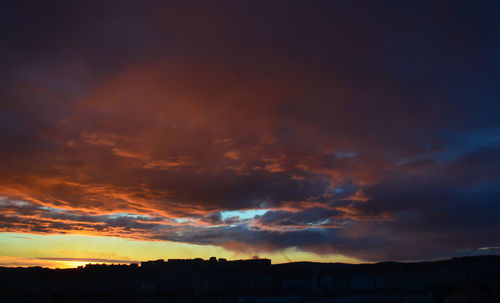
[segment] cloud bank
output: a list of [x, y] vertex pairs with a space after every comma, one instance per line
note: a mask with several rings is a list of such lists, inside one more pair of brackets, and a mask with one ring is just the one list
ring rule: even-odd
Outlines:
[[494, 3], [386, 3], [356, 2], [350, 4], [294, 1], [262, 3], [201, 2], [188, 4], [180, 2], [44, 2], [2, 3], [2, 43], [0, 69], [4, 71], [0, 87], [0, 231], [44, 234], [75, 233], [217, 245], [237, 251], [275, 251], [290, 247], [322, 254], [340, 254], [366, 260], [411, 260], [453, 255], [460, 251], [499, 246], [500, 138], [498, 74], [499, 66], [498, 5]]

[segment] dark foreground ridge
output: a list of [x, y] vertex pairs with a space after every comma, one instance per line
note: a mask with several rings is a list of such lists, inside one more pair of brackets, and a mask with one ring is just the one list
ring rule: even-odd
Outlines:
[[306, 262], [272, 265], [269, 259], [260, 259], [229, 261], [224, 259], [162, 260], [150, 261], [128, 265], [101, 265], [91, 264], [75, 269], [51, 269], [39, 267], [19, 268], [0, 268], [0, 302], [194, 302], [248, 303], [267, 302], [325, 302], [413, 302], [500, 302], [500, 256], [477, 256], [430, 262], [400, 263], [395, 262], [371, 264], [314, 263]]

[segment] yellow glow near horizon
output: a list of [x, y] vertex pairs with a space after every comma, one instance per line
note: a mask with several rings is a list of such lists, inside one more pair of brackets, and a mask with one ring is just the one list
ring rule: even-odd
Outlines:
[[71, 261], [63, 261], [62, 263], [61, 261], [61, 266], [58, 268], [76, 268], [80, 266], [83, 266], [89, 263], [89, 262]]
[[[293, 262], [303, 261], [359, 263], [359, 260], [339, 255], [318, 255], [313, 253], [299, 251], [294, 248], [289, 248], [280, 253], [240, 253], [231, 251], [219, 246], [209, 245], [199, 245], [166, 241], [143, 241], [112, 237], [77, 235], [47, 235], [12, 233], [0, 233], [0, 266], [32, 266], [37, 265], [54, 268], [64, 268], [75, 267], [89, 263], [121, 263], [117, 261], [140, 261], [160, 259], [179, 258], [194, 258], [199, 257], [205, 259], [215, 256], [219, 258], [234, 259], [242, 259], [251, 258], [255, 255], [271, 259], [273, 263], [283, 263], [288, 262], [284, 254]], [[110, 260], [109, 262], [103, 261], [92, 261], [92, 259]]]

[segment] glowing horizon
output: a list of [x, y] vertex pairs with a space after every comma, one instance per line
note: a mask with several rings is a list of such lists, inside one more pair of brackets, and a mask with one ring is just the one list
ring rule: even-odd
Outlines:
[[[163, 241], [144, 241], [111, 237], [76, 235], [46, 235], [7, 233], [0, 233], [0, 266], [40, 266], [52, 268], [72, 268], [91, 263], [106, 264], [122, 264], [139, 263], [143, 261], [162, 259], [173, 259], [184, 258], [189, 259], [198, 258], [209, 259], [210, 257], [225, 258], [229, 260], [242, 259], [251, 259], [257, 255], [249, 253], [235, 253], [216, 246], [206, 245], [196, 245]], [[286, 258], [294, 262], [306, 261], [319, 262], [333, 262], [360, 263], [360, 260], [345, 257], [338, 255], [320, 256], [313, 253], [300, 252], [293, 248], [290, 248], [280, 252], [257, 256], [271, 259], [273, 264], [289, 262]], [[122, 253], [117, 255], [117, 250]]]

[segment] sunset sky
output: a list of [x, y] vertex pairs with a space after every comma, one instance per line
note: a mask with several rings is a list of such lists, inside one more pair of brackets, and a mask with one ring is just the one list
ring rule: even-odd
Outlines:
[[0, 11], [0, 266], [28, 266], [73, 267], [90, 262], [126, 263], [161, 258], [223, 257], [230, 259], [266, 257], [277, 263], [292, 261], [359, 262], [424, 260], [466, 255], [500, 254], [500, 1], [200, 1], [1, 1]]

